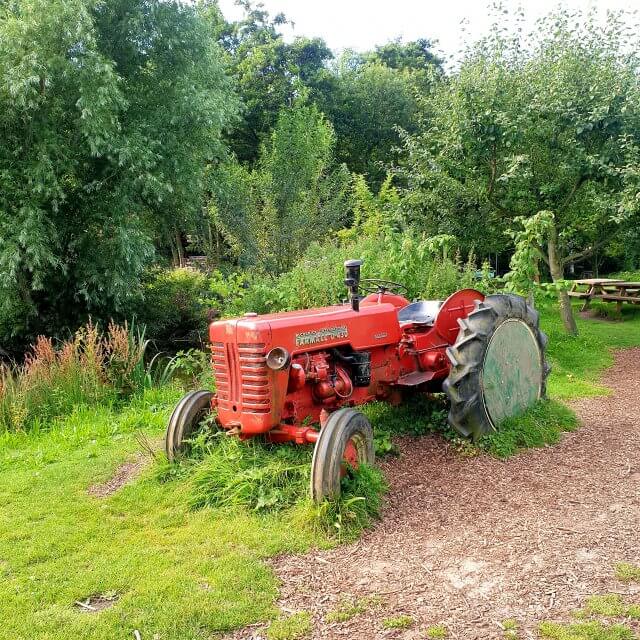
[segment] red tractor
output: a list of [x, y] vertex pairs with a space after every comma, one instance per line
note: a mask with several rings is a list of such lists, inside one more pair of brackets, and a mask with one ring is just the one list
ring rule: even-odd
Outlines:
[[173, 411], [166, 434], [166, 454], [173, 461], [186, 447], [191, 436], [207, 412], [215, 411], [218, 426], [243, 439], [262, 435], [268, 442], [314, 444], [310, 489], [314, 501], [339, 495], [341, 477], [361, 462], [374, 463], [373, 430], [365, 416], [353, 407], [375, 400], [399, 404], [406, 392], [445, 392], [450, 399], [449, 424], [462, 435], [476, 439], [498, 428], [503, 419], [520, 413], [544, 395], [548, 367], [544, 355], [547, 338], [539, 329], [538, 314], [521, 297], [511, 294], [486, 296], [473, 289], [460, 290], [443, 301], [408, 301], [405, 286], [381, 279], [360, 280], [361, 260], [348, 260], [345, 265], [349, 302], [329, 307], [262, 315], [247, 312], [243, 317], [213, 322], [209, 328], [216, 393], [204, 390], [187, 393]]

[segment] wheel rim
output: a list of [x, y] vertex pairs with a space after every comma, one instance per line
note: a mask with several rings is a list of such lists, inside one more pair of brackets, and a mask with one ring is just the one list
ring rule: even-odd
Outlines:
[[361, 451], [364, 444], [362, 437], [354, 436], [347, 443], [343, 452], [342, 461], [340, 472], [340, 477], [342, 478], [346, 476], [350, 469], [357, 469], [362, 458], [362, 454]]
[[498, 325], [492, 335], [484, 356], [480, 379], [484, 406], [491, 423], [495, 429], [504, 419], [522, 412], [541, 397], [543, 372], [543, 359], [541, 350], [535, 335], [527, 323], [519, 319], [511, 318]]

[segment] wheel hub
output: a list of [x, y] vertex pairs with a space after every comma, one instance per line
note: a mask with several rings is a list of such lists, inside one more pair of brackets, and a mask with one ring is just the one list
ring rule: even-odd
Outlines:
[[496, 327], [487, 347], [482, 365], [480, 381], [485, 409], [495, 429], [506, 418], [520, 413], [533, 404], [541, 395], [543, 357], [535, 335], [526, 322], [516, 318], [506, 320]]

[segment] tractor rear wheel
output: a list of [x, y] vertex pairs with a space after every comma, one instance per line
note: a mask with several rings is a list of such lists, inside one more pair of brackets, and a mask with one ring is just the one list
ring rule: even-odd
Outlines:
[[490, 432], [497, 430], [504, 419], [521, 413], [545, 395], [547, 378], [550, 368], [545, 359], [546, 335], [540, 330], [538, 313], [520, 295], [489, 295], [482, 301], [476, 301], [475, 309], [465, 318], [459, 319], [460, 331], [455, 344], [446, 351], [452, 366], [443, 388], [450, 400], [449, 424], [463, 436], [470, 436], [475, 440]]
[[314, 449], [311, 470], [311, 497], [317, 504], [326, 498], [332, 499], [340, 496], [341, 480], [345, 475], [362, 463], [373, 464], [375, 458], [374, 454], [373, 433], [370, 423], [362, 413], [351, 408], [342, 408], [332, 413], [322, 428]]
[[185, 453], [187, 446], [187, 442], [197, 429], [202, 421], [209, 413], [211, 409], [211, 401], [214, 394], [206, 390], [188, 392], [176, 406], [169, 420], [165, 436], [165, 449], [168, 460], [172, 462], [181, 454]]

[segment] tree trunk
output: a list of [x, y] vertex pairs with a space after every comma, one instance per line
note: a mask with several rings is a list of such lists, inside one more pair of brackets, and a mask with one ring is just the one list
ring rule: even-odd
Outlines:
[[174, 236], [178, 257], [178, 262], [179, 262], [178, 266], [182, 268], [185, 266], [185, 256], [184, 249], [181, 236], [180, 231], [176, 229]]
[[[549, 235], [548, 244], [548, 250], [549, 266], [552, 278], [555, 283], [564, 279], [564, 266], [558, 254], [557, 239], [557, 230], [554, 225]], [[566, 290], [558, 290], [558, 298], [561, 317], [566, 330], [569, 334], [574, 336], [578, 334], [578, 328], [573, 313], [570, 296]]]

